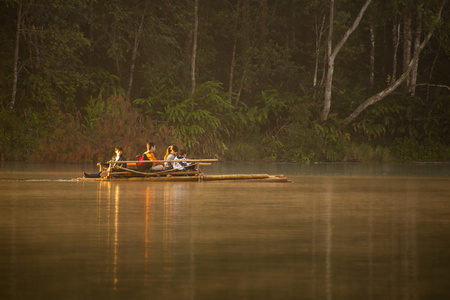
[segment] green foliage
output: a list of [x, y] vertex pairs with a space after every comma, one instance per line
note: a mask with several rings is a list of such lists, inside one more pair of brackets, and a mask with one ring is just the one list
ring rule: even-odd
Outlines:
[[4, 109], [0, 110], [0, 159], [12, 161], [17, 160], [28, 160], [30, 155], [35, 151], [38, 139], [42, 136], [46, 134], [45, 128], [46, 129], [51, 120], [48, 115], [42, 114], [32, 110], [23, 111], [23, 114], [17, 114]]
[[256, 121], [260, 123], [266, 123], [272, 126], [275, 125], [272, 123], [279, 123], [281, 118], [285, 117], [288, 109], [288, 106], [292, 103], [293, 99], [292, 97], [282, 95], [278, 89], [272, 89], [267, 91], [262, 91], [259, 99], [255, 108], [252, 112]]
[[222, 152], [227, 148], [223, 142], [223, 136], [229, 132], [227, 126], [230, 121], [231, 112], [233, 108], [227, 95], [222, 92], [222, 87], [221, 83], [209, 81], [199, 85], [193, 97], [189, 97], [186, 92], [176, 88], [169, 90], [161, 90], [161, 93], [146, 99], [136, 99], [134, 103], [143, 106], [145, 112], [151, 119], [164, 121], [169, 126], [174, 129], [172, 139], [180, 141], [189, 148], [194, 149], [201, 153], [213, 155], [218, 152]]
[[11, 138], [11, 132], [7, 129], [8, 123], [11, 123], [8, 119], [8, 114], [7, 110], [2, 110], [0, 113], [0, 152], [4, 157], [4, 151], [6, 151], [6, 146], [9, 142]]
[[95, 68], [92, 72], [90, 77], [92, 81], [92, 87], [93, 85], [92, 93], [97, 94], [99, 98], [108, 98], [112, 96], [122, 96], [125, 94], [123, 88], [120, 87], [119, 82], [119, 77], [99, 68]]
[[317, 109], [313, 102], [310, 101], [309, 97], [300, 97], [288, 94], [282, 93], [276, 90], [271, 90], [270, 93], [263, 94], [261, 98], [264, 105], [259, 109], [254, 111], [259, 112], [253, 118], [257, 121], [261, 122], [265, 129], [266, 134], [263, 143], [267, 159], [281, 161], [289, 161], [309, 164], [310, 162], [322, 160], [335, 161], [339, 159], [342, 155], [339, 154], [339, 144], [343, 139], [341, 135], [335, 131], [337, 125], [333, 120], [324, 124], [319, 124], [313, 117]]
[[[165, 146], [176, 143], [201, 156], [219, 156], [229, 159], [293, 161], [303, 163], [318, 161], [385, 161], [390, 159], [385, 145], [399, 138], [397, 155], [410, 160], [418, 146], [402, 141], [410, 139], [448, 147], [450, 103], [445, 83], [449, 81], [449, 23], [443, 19], [437, 24], [435, 15], [440, 1], [417, 1], [412, 4], [402, 1], [372, 3], [359, 26], [342, 49], [336, 60], [332, 94], [332, 109], [328, 121], [319, 123], [326, 71], [327, 1], [224, 2], [216, 1], [202, 3], [199, 10], [199, 25], [195, 72], [197, 85], [195, 95], [190, 96], [193, 25], [193, 6], [191, 1], [92, 0], [22, 1], [23, 6], [19, 48], [17, 98], [13, 113], [5, 110], [11, 101], [18, 6], [15, 0], [0, 2], [0, 39], [2, 43], [0, 69], [0, 106], [1, 111], [0, 146], [4, 159], [17, 159], [38, 150], [40, 159], [66, 161], [73, 159], [89, 161], [105, 156], [117, 142], [129, 147], [134, 156], [149, 138]], [[420, 85], [416, 87], [416, 95], [412, 98], [401, 87], [389, 96], [367, 109], [344, 131], [338, 131], [343, 119], [366, 99], [392, 82], [392, 25], [401, 20], [405, 12], [420, 12], [424, 15], [423, 32], [436, 27], [435, 34], [420, 57], [419, 82], [440, 83], [440, 87]], [[343, 0], [335, 3], [333, 46], [352, 23], [363, 3], [357, 1]], [[370, 58], [369, 21], [374, 22], [376, 39], [375, 60], [375, 87], [369, 88]], [[446, 155], [416, 154], [414, 158], [445, 159]], [[131, 99], [122, 99], [132, 79]], [[400, 63], [403, 42], [398, 49]], [[323, 33], [318, 32], [324, 19]], [[448, 4], [442, 15], [448, 15]], [[316, 86], [311, 88], [315, 74]]]
[[446, 143], [446, 137], [450, 132], [450, 123], [448, 120], [448, 113], [450, 110], [450, 104], [447, 97], [443, 91], [439, 90], [433, 90], [427, 96], [418, 89], [415, 97], [409, 97], [400, 92], [394, 94], [385, 101], [371, 107], [364, 112], [359, 119], [352, 124], [353, 130], [365, 136], [369, 139], [379, 139], [386, 136], [395, 138], [408, 136], [417, 140], [434, 140], [439, 143]]
[[94, 129], [98, 119], [103, 115], [106, 113], [106, 102], [100, 100], [95, 98], [90, 97], [88, 104], [84, 109], [86, 113], [83, 117], [85, 121], [86, 125], [83, 124], [83, 126], [90, 129]]
[[425, 140], [419, 141], [412, 137], [406, 137], [404, 138], [397, 138], [391, 146], [393, 154], [401, 161], [448, 161], [450, 158], [450, 146], [441, 144], [433, 140]]
[[357, 162], [361, 163], [372, 162], [382, 163], [391, 162], [395, 160], [389, 148], [384, 146], [376, 145], [365, 143], [360, 144], [352, 143], [347, 147], [345, 152], [345, 156], [343, 160], [349, 162]]
[[47, 134], [41, 135], [37, 143], [38, 147], [30, 157], [37, 160], [61, 162], [91, 162], [95, 163], [107, 160], [114, 154], [114, 147], [123, 146], [125, 157], [132, 159], [138, 154], [144, 152], [146, 143], [150, 136], [155, 143], [160, 141], [158, 133], [151, 121], [144, 118], [124, 98], [116, 96], [104, 99], [91, 98], [88, 104], [76, 117], [60, 111], [54, 121], [49, 125]]
[[265, 158], [261, 154], [261, 136], [255, 133], [246, 135], [247, 139], [243, 140], [237, 139], [227, 139], [226, 141], [227, 149], [221, 157], [225, 161], [238, 161], [253, 162], [257, 162]]
[[[36, 109], [40, 109], [50, 111], [54, 108], [56, 104], [73, 109], [75, 99], [80, 89], [85, 89], [90, 85], [86, 71], [82, 66], [82, 54], [90, 45], [90, 41], [81, 33], [78, 25], [74, 24], [70, 26], [53, 23], [42, 25], [24, 23], [22, 41], [26, 41], [25, 45], [29, 47], [30, 57], [22, 62], [19, 66], [23, 71], [19, 74], [18, 91], [16, 105], [21, 108], [32, 106]], [[43, 16], [35, 16], [37, 19], [35, 23], [46, 22]]]
[[450, 110], [450, 106], [448, 92], [445, 94], [440, 91], [435, 91], [432, 96], [428, 98], [420, 97], [419, 95], [411, 99], [408, 106], [405, 106], [405, 120], [408, 126], [409, 135], [420, 140], [424, 139], [431, 140], [435, 140], [441, 142], [449, 142], [446, 138], [450, 133], [450, 123], [448, 113]]
[[332, 161], [331, 162], [342, 160], [344, 156], [344, 152], [346, 144], [350, 139], [350, 135], [347, 133], [342, 134], [336, 130], [339, 125], [339, 121], [335, 120], [335, 116], [330, 115], [330, 119], [326, 122], [321, 124], [315, 123], [313, 124], [316, 135], [322, 136], [322, 140], [320, 146], [320, 151], [321, 155], [318, 160]]

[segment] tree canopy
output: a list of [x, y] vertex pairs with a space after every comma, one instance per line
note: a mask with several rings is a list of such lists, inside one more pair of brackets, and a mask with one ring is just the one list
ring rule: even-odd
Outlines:
[[[114, 143], [123, 143], [134, 156], [150, 140], [159, 141], [162, 147], [176, 143], [200, 155], [211, 155], [231, 159], [267, 159], [308, 162], [312, 160], [355, 160], [349, 156], [351, 143], [381, 145], [399, 153], [403, 159], [449, 160], [450, 74], [449, 6], [446, 0], [383, 1], [359, 0], [242, 0], [220, 1], [195, 0], [159, 1], [137, 0], [126, 1], [84, 0], [9, 0], [0, 2], [1, 77], [0, 88], [0, 160], [12, 160], [39, 156], [51, 161], [94, 161], [106, 155]], [[417, 156], [424, 144], [434, 145], [432, 149]], [[119, 125], [128, 129], [113, 129]]]

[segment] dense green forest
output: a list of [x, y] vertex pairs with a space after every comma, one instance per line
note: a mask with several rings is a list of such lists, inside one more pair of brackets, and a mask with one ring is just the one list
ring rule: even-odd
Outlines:
[[147, 141], [154, 141], [158, 146], [157, 157], [161, 157], [166, 146], [173, 144], [189, 150], [191, 157], [216, 157], [224, 160], [251, 161], [270, 160], [308, 163], [322, 161], [450, 161], [450, 25], [449, 21], [450, 5], [445, 0], [166, 0], [1, 0], [0, 5], [0, 75], [0, 161], [30, 160], [44, 162], [95, 162], [111, 157], [115, 145], [123, 146], [127, 159], [143, 152]]

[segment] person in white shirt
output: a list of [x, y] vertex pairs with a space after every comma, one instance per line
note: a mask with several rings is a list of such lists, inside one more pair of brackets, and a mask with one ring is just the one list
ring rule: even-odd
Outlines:
[[177, 160], [177, 161], [173, 163], [173, 165], [175, 169], [184, 170], [189, 164], [190, 163], [186, 162], [186, 158], [188, 154], [183, 148], [176, 157], [175, 160]]
[[173, 169], [174, 167], [171, 161], [171, 160], [175, 160], [176, 157], [178, 152], [178, 147], [175, 145], [171, 145], [173, 146], [169, 146], [167, 150], [167, 153], [164, 159], [165, 161], [169, 161], [164, 163], [165, 170]]

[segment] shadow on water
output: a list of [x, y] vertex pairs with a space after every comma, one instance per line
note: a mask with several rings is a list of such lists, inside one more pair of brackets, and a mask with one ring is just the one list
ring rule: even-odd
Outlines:
[[439, 166], [415, 166], [411, 169], [403, 166], [326, 165], [308, 166], [273, 164], [251, 166], [243, 164], [219, 164], [204, 170], [211, 173], [284, 173], [294, 180], [294, 184], [213, 182], [197, 183], [79, 182], [68, 181], [81, 174], [83, 170], [95, 170], [95, 166], [50, 167], [41, 165], [17, 170], [1, 167], [0, 172], [0, 188], [2, 195], [0, 202], [0, 299], [25, 299], [32, 298], [61, 299], [69, 295], [75, 299], [300, 299], [396, 299], [411, 298], [444, 299], [450, 297], [446, 282], [450, 276], [450, 241], [444, 237], [450, 232], [449, 174]]

